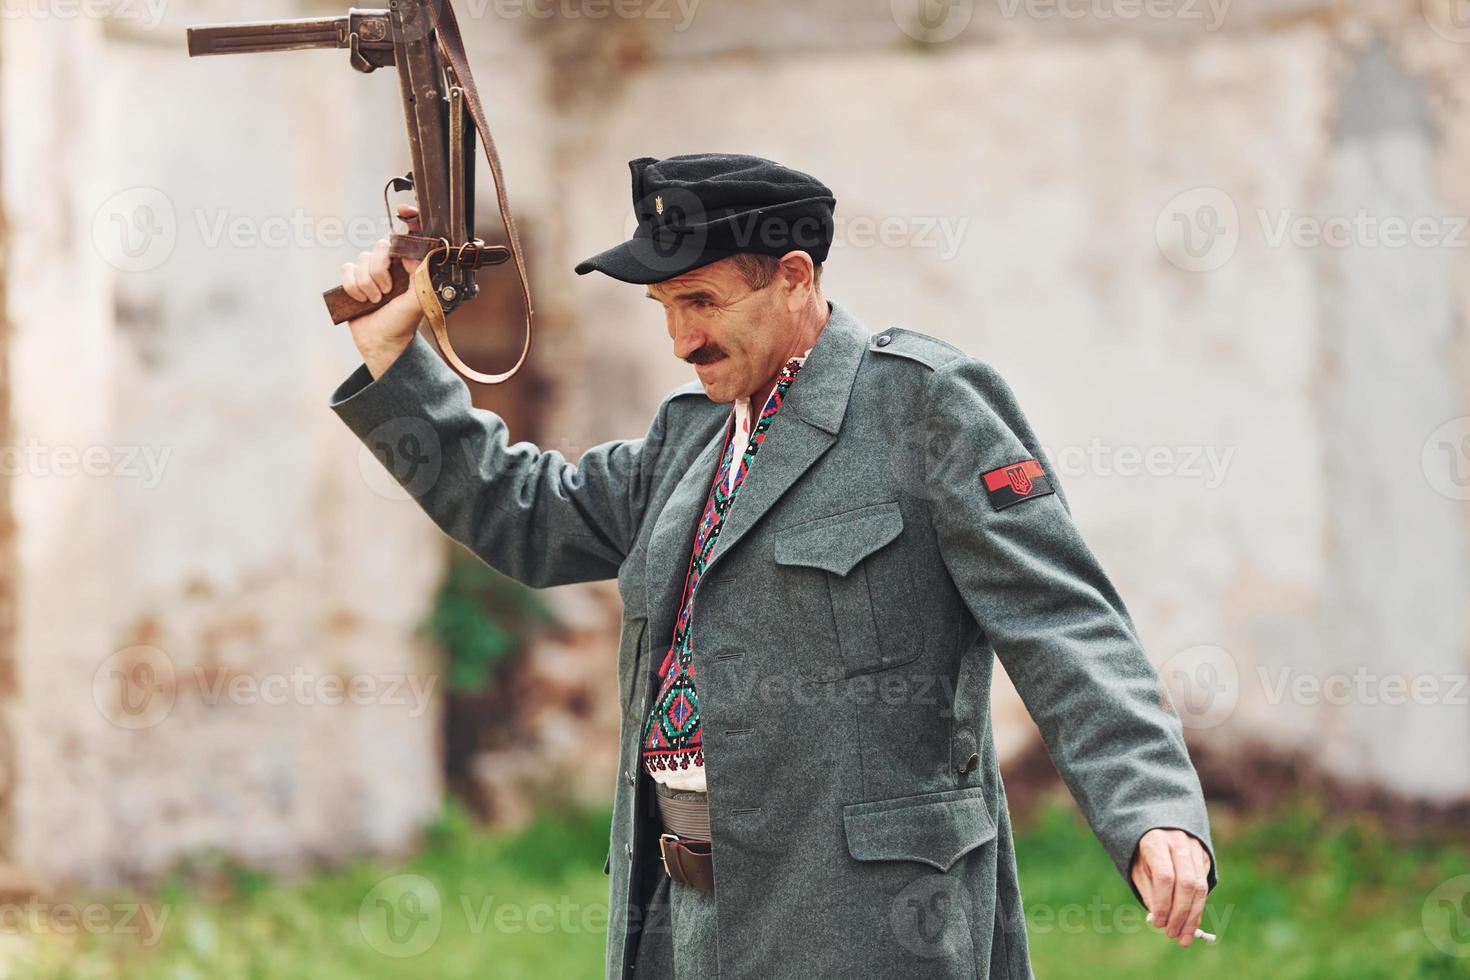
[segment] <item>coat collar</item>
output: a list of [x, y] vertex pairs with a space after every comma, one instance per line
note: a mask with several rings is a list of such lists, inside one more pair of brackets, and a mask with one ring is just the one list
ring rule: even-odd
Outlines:
[[[734, 500], [705, 571], [712, 569], [836, 440], [845, 416], [852, 386], [868, 341], [869, 331], [840, 305], [830, 302], [831, 314], [765, 435], [756, 463], [750, 468]], [[650, 635], [661, 643], [671, 634], [687, 574], [696, 526], [705, 506], [723, 448], [729, 416], [725, 414], [682, 477], [658, 515], [650, 536], [647, 571]]]
[[[751, 431], [758, 416], [774, 392], [777, 383], [774, 383], [762, 393], [757, 393], [761, 397], [749, 396], [735, 399], [733, 404], [735, 417], [735, 430], [737, 434]], [[787, 364], [795, 363], [803, 366], [811, 352], [809, 347], [805, 352], [790, 359]]]

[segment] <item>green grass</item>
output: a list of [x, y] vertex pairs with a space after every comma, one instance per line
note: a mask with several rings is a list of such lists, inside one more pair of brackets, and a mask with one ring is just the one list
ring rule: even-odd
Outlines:
[[[1389, 980], [1470, 978], [1470, 956], [1455, 957], [1434, 947], [1425, 928], [1425, 902], [1439, 884], [1470, 872], [1470, 850], [1425, 842], [1392, 846], [1369, 818], [1328, 820], [1319, 807], [1305, 803], [1266, 819], [1241, 820], [1212, 812], [1212, 831], [1223, 877], [1211, 896], [1201, 928], [1219, 934], [1219, 943], [1179, 947], [1141, 922], [1142, 912], [1071, 808], [1051, 807], [1018, 836], [1017, 844], [1035, 971], [1044, 980], [1175, 977], [1197, 980]], [[1447, 938], [1448, 910], [1436, 907], [1428, 921], [1438, 936]], [[1466, 952], [1470, 952], [1470, 934], [1460, 934]]]
[[[144, 917], [134, 916], [128, 926], [40, 936], [7, 922], [0, 954], [21, 955], [1, 976], [30, 980], [356, 980], [377, 978], [529, 980], [599, 978], [606, 927], [606, 878], [600, 873], [608, 835], [606, 812], [546, 818], [518, 836], [484, 833], [451, 807], [414, 859], [393, 866], [365, 863], [288, 884], [218, 862], [200, 861], [172, 877], [151, 900], [155, 915], [168, 913], [157, 941], [136, 933]], [[1072, 808], [1053, 804], [1019, 834], [1017, 841], [1035, 970], [1042, 980], [1173, 977], [1195, 980], [1378, 980], [1470, 980], [1470, 959], [1438, 951], [1425, 930], [1426, 899], [1440, 883], [1470, 872], [1470, 851], [1426, 842], [1391, 845], [1369, 820], [1328, 820], [1319, 808], [1304, 804], [1275, 816], [1244, 821], [1217, 812], [1213, 822], [1224, 875], [1207, 911], [1205, 929], [1220, 933], [1221, 943], [1181, 949], [1141, 923], [1141, 912]], [[1431, 902], [1430, 924], [1444, 935], [1454, 909]]]
[[[295, 883], [278, 883], [265, 876], [207, 863], [181, 871], [153, 899], [168, 916], [156, 943], [141, 935], [77, 933], [25, 944], [28, 956], [0, 976], [17, 980], [393, 980], [571, 980], [600, 978], [606, 931], [607, 881], [601, 870], [607, 847], [608, 813], [602, 812], [543, 819], [522, 834], [510, 836], [482, 833], [453, 808], [434, 827], [421, 854], [396, 866], [365, 863]], [[380, 898], [399, 913], [396, 933], [389, 930]]]

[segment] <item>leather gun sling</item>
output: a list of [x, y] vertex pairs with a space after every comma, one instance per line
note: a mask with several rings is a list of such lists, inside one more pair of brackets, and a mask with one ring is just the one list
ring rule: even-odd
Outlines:
[[485, 384], [497, 384], [508, 380], [517, 373], [525, 362], [531, 346], [533, 314], [529, 280], [520, 241], [505, 187], [502, 166], [465, 51], [463, 39], [451, 0], [429, 0], [424, 5], [434, 23], [441, 55], [453, 70], [484, 150], [494, 184], [500, 216], [508, 237], [510, 256], [515, 266], [524, 303], [526, 332], [522, 351], [515, 365], [506, 372], [493, 374], [475, 371], [460, 358], [450, 342], [444, 311], [430, 282], [430, 268], [436, 251], [448, 253], [452, 249], [439, 242], [439, 248], [431, 251], [415, 274], [415, 286], [441, 351], [454, 368], [467, 378]]

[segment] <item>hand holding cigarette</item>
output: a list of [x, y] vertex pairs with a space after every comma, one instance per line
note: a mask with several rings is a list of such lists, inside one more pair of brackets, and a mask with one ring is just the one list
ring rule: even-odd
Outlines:
[[1211, 856], [1199, 840], [1183, 830], [1165, 827], [1149, 829], [1140, 839], [1131, 867], [1131, 878], [1149, 912], [1148, 921], [1165, 930], [1169, 937], [1186, 948], [1197, 938], [1213, 943], [1217, 937], [1201, 931], [1199, 927], [1209, 889], [1208, 884]]

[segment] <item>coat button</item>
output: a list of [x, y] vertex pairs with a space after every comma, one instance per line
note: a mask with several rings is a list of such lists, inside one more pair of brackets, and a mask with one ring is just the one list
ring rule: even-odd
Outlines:
[[633, 850], [630, 843], [625, 843], [624, 848], [624, 852], [627, 859], [631, 861], [633, 856]]
[[978, 753], [972, 753], [965, 761], [960, 770], [961, 773], [969, 773], [975, 771], [978, 767], [980, 761], [980, 757]]
[[892, 341], [892, 336], [886, 334], [878, 337], [876, 341], [877, 346], [882, 347], [888, 346]]
[[631, 786], [635, 784], [635, 780], [631, 771], [625, 769], [624, 774], [625, 781]]

